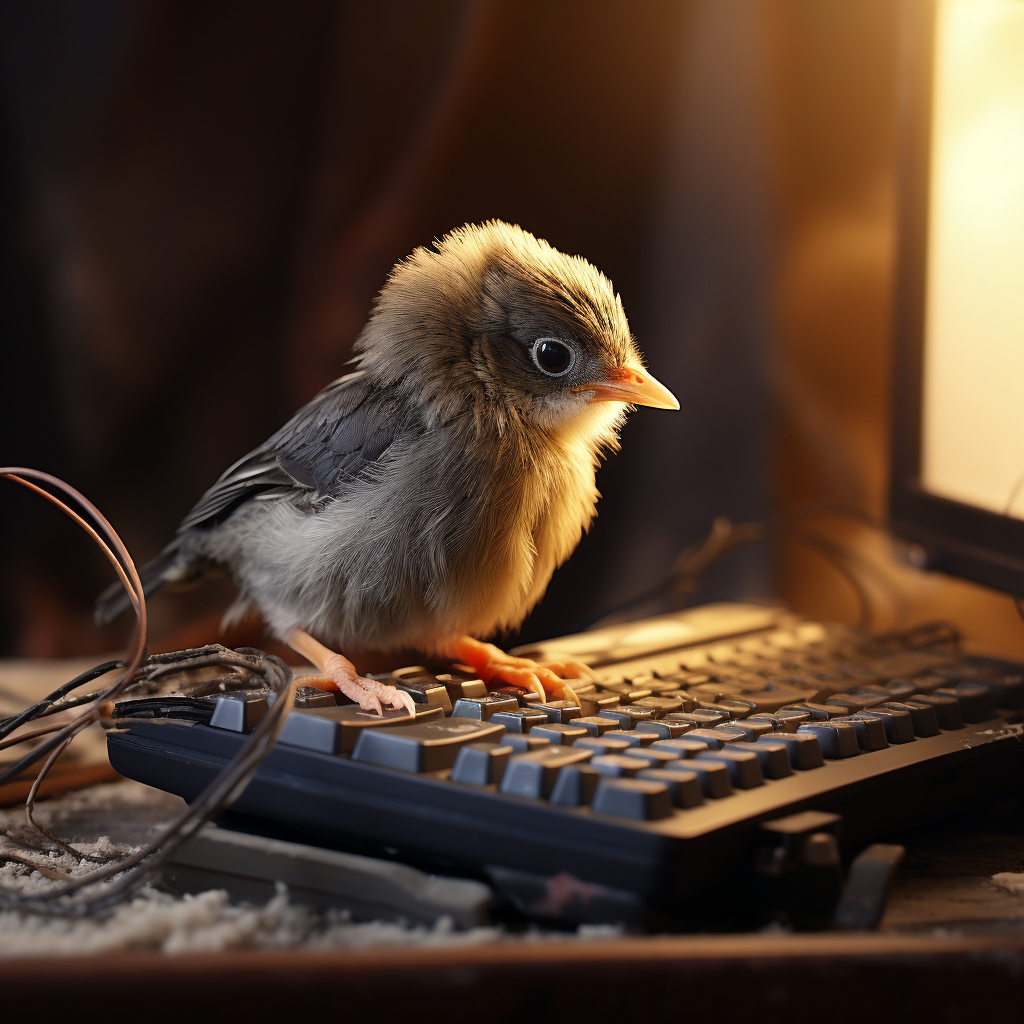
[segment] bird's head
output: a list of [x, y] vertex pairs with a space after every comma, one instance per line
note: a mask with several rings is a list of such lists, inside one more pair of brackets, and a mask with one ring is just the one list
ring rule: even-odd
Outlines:
[[499, 423], [512, 419], [553, 431], [593, 434], [599, 440], [620, 421], [627, 404], [678, 410], [678, 401], [646, 370], [630, 333], [622, 304], [610, 281], [584, 258], [564, 254], [520, 228], [498, 221], [453, 230], [430, 249], [421, 248], [393, 269], [356, 348], [359, 366], [383, 383], [404, 388], [441, 420], [468, 405], [485, 410]]

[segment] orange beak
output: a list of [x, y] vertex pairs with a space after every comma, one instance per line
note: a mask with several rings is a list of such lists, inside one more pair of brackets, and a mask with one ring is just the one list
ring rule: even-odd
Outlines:
[[605, 379], [586, 384], [573, 389], [576, 393], [593, 392], [590, 402], [607, 401], [615, 401], [664, 409], [677, 410], [681, 407], [673, 394], [645, 370], [630, 366], [613, 369]]

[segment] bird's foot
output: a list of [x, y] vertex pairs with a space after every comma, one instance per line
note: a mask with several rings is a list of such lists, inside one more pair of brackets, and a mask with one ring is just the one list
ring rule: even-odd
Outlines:
[[542, 665], [530, 659], [509, 655], [493, 645], [481, 642], [469, 637], [462, 637], [444, 651], [445, 655], [472, 668], [485, 683], [499, 682], [533, 691], [542, 699], [564, 699], [579, 704], [578, 700], [569, 680], [591, 678], [587, 665], [574, 661], [551, 662]]
[[379, 681], [360, 676], [352, 663], [339, 654], [333, 653], [302, 631], [296, 630], [289, 635], [287, 643], [311, 661], [324, 675], [301, 678], [302, 685], [308, 685], [330, 691], [339, 691], [354, 701], [364, 710], [382, 713], [382, 705], [397, 709], [405, 709], [411, 716], [415, 716], [415, 705], [410, 694]]
[[339, 691], [354, 701], [364, 710], [382, 713], [382, 705], [407, 710], [410, 715], [415, 715], [415, 705], [410, 694], [379, 681], [359, 676], [353, 665], [340, 655], [334, 655], [321, 669], [325, 675], [313, 677], [303, 677], [302, 684], [330, 691]]

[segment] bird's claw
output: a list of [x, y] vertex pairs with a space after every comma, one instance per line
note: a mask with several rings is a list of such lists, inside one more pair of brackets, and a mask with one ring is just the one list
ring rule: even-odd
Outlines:
[[578, 699], [568, 680], [590, 678], [589, 668], [581, 663], [569, 661], [540, 664], [530, 659], [503, 654], [490, 660], [485, 667], [482, 674], [487, 682], [496, 680], [530, 690], [539, 696], [541, 700], [556, 699], [568, 700], [578, 704]]
[[359, 705], [361, 709], [379, 714], [383, 714], [383, 704], [397, 710], [404, 710], [412, 717], [416, 715], [415, 704], [410, 694], [380, 681], [359, 676], [346, 660], [336, 655], [337, 660], [330, 662], [324, 666], [325, 677], [309, 678], [303, 680], [304, 685], [313, 685], [323, 689], [334, 689], [341, 692]]

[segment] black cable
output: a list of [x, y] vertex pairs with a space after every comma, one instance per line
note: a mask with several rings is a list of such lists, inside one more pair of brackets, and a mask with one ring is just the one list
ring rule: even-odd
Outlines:
[[[274, 745], [295, 698], [291, 670], [278, 658], [258, 652], [234, 651], [215, 645], [188, 653], [193, 657], [181, 658], [185, 652], [154, 656], [145, 661], [129, 685], [151, 683], [162, 676], [192, 669], [220, 665], [254, 675], [277, 698], [241, 749], [192, 803], [167, 824], [158, 837], [130, 856], [70, 880], [48, 891], [25, 897], [0, 890], [0, 907], [60, 916], [89, 914], [111, 906], [144, 881], [218, 811], [231, 803], [246, 785]], [[70, 734], [92, 723], [80, 718], [0, 775], [0, 782], [58, 747]], [[125, 877], [81, 903], [67, 899], [80, 890], [123, 873]]]
[[96, 695], [90, 695], [65, 704], [60, 708], [49, 710], [51, 705], [81, 686], [115, 669], [124, 668], [126, 664], [123, 660], [113, 660], [90, 669], [63, 685], [35, 704], [21, 712], [0, 721], [0, 740], [4, 739], [19, 726], [38, 718], [89, 702]]

